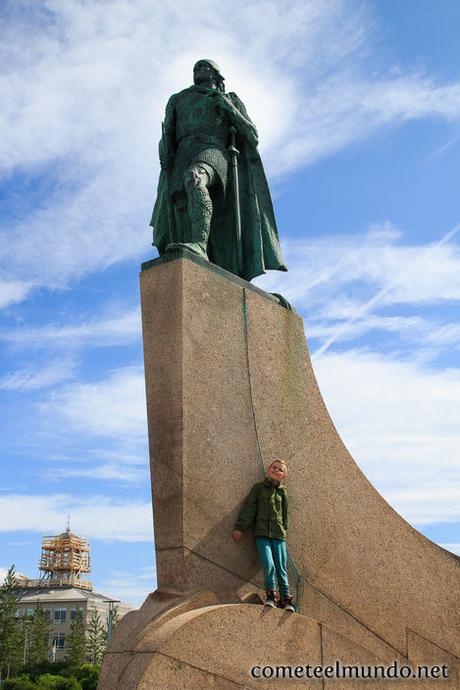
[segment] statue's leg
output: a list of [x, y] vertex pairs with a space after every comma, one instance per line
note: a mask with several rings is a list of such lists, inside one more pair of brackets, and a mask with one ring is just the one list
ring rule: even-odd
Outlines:
[[190, 221], [191, 229], [191, 242], [184, 242], [168, 245], [168, 250], [184, 247], [206, 259], [208, 258], [207, 253], [207, 247], [210, 230], [213, 207], [208, 188], [213, 183], [214, 172], [211, 166], [197, 162], [188, 166], [184, 174], [184, 185], [187, 197], [187, 213]]

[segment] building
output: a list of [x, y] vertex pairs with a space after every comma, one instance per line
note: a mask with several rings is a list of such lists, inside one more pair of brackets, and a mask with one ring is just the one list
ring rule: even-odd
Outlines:
[[66, 658], [66, 640], [70, 632], [71, 624], [77, 614], [77, 610], [81, 611], [84, 625], [87, 625], [93, 609], [97, 610], [103, 623], [110, 629], [115, 611], [119, 619], [132, 608], [125, 603], [94, 591], [92, 583], [84, 577], [90, 570], [90, 549], [88, 541], [72, 533], [69, 527], [60, 535], [43, 537], [39, 567], [42, 574], [39, 579], [30, 579], [22, 575], [17, 577], [18, 587], [21, 591], [17, 607], [18, 618], [22, 619], [27, 615], [33, 615], [38, 604], [43, 607], [51, 623], [52, 641], [52, 658], [57, 661]]

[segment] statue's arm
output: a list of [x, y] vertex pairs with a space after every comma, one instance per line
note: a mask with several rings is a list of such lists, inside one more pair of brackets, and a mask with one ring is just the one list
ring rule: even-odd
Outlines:
[[256, 127], [250, 118], [243, 103], [234, 92], [226, 94], [219, 94], [220, 98], [219, 106], [226, 112], [232, 123], [236, 128], [246, 139], [252, 146], [258, 146], [258, 135]]
[[176, 97], [174, 94], [168, 101], [166, 106], [165, 117], [163, 125], [162, 137], [159, 143], [159, 156], [162, 169], [166, 170], [171, 167], [173, 161], [176, 148]]

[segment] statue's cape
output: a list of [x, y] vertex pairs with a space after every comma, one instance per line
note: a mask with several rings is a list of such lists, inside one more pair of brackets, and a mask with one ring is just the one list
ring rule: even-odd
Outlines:
[[[260, 157], [256, 148], [250, 145], [243, 136], [237, 135], [236, 145], [240, 153], [238, 165], [241, 217], [241, 235], [243, 259], [242, 277], [249, 281], [253, 278], [264, 273], [267, 269], [286, 270], [285, 263], [282, 255], [270, 192]], [[221, 186], [212, 191], [214, 209], [208, 247], [208, 254], [210, 261], [235, 274], [239, 274], [238, 268], [235, 218], [235, 199], [232, 173], [229, 169], [228, 182], [224, 191]], [[151, 222], [153, 229], [153, 242], [161, 256], [170, 240], [168, 214], [168, 181], [166, 172], [162, 171], [159, 179], [157, 197]], [[235, 93], [226, 94], [245, 118], [249, 119], [243, 104]]]

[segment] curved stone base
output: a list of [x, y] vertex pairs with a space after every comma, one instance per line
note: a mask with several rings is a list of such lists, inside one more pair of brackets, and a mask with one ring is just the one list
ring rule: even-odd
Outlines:
[[[393, 659], [384, 660], [331, 628], [309, 617], [251, 604], [215, 605], [192, 608], [213, 596], [205, 593], [193, 593], [174, 602], [174, 595], [153, 620], [146, 622], [146, 610], [132, 614], [132, 620], [143, 615], [144, 627], [135, 634], [122, 622], [105, 661], [98, 690], [228, 690], [236, 688], [277, 690], [282, 687], [297, 689], [346, 690], [353, 688], [378, 690], [394, 687], [394, 680], [352, 680], [345, 678], [314, 678], [315, 668], [329, 666], [336, 672], [337, 664], [352, 666], [389, 666], [395, 661], [400, 665], [430, 664], [448, 664], [451, 677], [440, 685], [447, 690], [458, 689], [460, 677], [453, 658], [442, 650], [424, 647], [416, 639], [410, 641], [414, 652], [409, 660], [395, 654]], [[398, 680], [398, 687], [417, 690], [438, 687], [434, 681], [411, 680]], [[169, 598], [163, 594], [149, 597], [147, 608], [161, 607]], [[263, 678], [272, 671], [262, 669], [267, 666], [282, 667], [280, 673], [286, 677]]]

